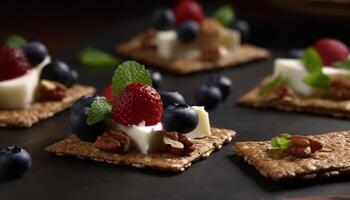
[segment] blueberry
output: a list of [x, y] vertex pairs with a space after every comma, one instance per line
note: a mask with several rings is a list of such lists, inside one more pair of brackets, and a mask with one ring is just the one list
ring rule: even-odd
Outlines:
[[180, 41], [185, 42], [189, 42], [195, 39], [199, 34], [200, 29], [198, 24], [194, 21], [190, 20], [185, 22], [184, 22], [178, 27], [177, 31], [177, 35]]
[[26, 172], [30, 169], [32, 162], [32, 160], [30, 154], [25, 150], [16, 146], [12, 146], [4, 149], [0, 151], [0, 177], [3, 178], [11, 178], [9, 179], [19, 178]]
[[103, 133], [106, 129], [106, 123], [103, 121], [97, 123], [92, 125], [87, 125], [88, 110], [91, 104], [91, 98], [84, 98], [86, 99], [81, 99], [76, 102], [73, 106], [70, 117], [70, 126], [74, 133], [80, 140], [90, 142], [94, 142], [99, 135]]
[[231, 91], [232, 83], [231, 79], [225, 76], [218, 76], [220, 77], [216, 77], [211, 80], [211, 83], [215, 86], [219, 88], [222, 94], [222, 97], [224, 101], [227, 98]]
[[156, 89], [157, 91], [160, 88], [162, 80], [162, 76], [160, 72], [156, 71], [153, 71], [151, 75], [152, 83], [152, 87]]
[[159, 30], [168, 30], [175, 26], [175, 16], [171, 9], [156, 9], [152, 15], [152, 23], [155, 28]]
[[70, 87], [78, 82], [79, 78], [79, 74], [78, 74], [77, 70], [71, 70], [70, 74], [71, 78], [69, 85], [69, 87]]
[[195, 129], [198, 123], [198, 113], [191, 107], [185, 104], [177, 104], [175, 105], [171, 105], [166, 108], [164, 112], [161, 120], [164, 130], [169, 131], [175, 131], [183, 134], [188, 133]]
[[201, 106], [205, 106], [206, 109], [212, 109], [216, 107], [222, 100], [222, 94], [219, 88], [211, 84], [207, 84], [202, 86], [197, 90], [195, 94], [195, 98], [197, 105]]
[[300, 58], [302, 56], [303, 52], [303, 50], [299, 49], [291, 49], [288, 53], [287, 57], [288, 56], [290, 58]]
[[185, 104], [185, 100], [183, 96], [179, 93], [176, 91], [164, 91], [160, 92], [160, 94], [163, 105], [164, 110], [166, 108], [170, 105], [177, 104]]
[[249, 39], [251, 30], [250, 31], [250, 27], [248, 23], [244, 20], [240, 19], [236, 19], [233, 24], [232, 27], [234, 29], [238, 30], [241, 34], [242, 41], [245, 42]]
[[47, 55], [48, 55], [48, 51], [45, 45], [40, 42], [29, 42], [27, 43], [26, 43], [21, 47], [24, 52], [30, 61], [32, 65], [36, 65], [42, 62]]
[[83, 96], [79, 98], [73, 105], [71, 109], [71, 112], [76, 112], [83, 109], [85, 107], [90, 107], [93, 102], [96, 98], [96, 96]]
[[55, 60], [53, 61], [45, 67], [43, 69], [42, 74], [42, 78], [45, 79], [59, 82], [67, 86], [68, 88], [71, 84], [72, 79], [71, 72], [71, 71], [68, 65], [61, 61]]

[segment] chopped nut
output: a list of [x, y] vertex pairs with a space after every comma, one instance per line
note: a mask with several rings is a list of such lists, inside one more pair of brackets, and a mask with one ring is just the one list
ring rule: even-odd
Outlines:
[[41, 80], [38, 85], [38, 101], [59, 101], [63, 99], [66, 95], [66, 87], [62, 84], [55, 81], [43, 80]]
[[183, 134], [180, 134], [176, 132], [167, 132], [166, 134], [165, 132], [163, 139], [164, 143], [168, 146], [168, 149], [170, 153], [176, 155], [180, 155], [192, 153], [195, 149], [192, 142]]
[[218, 47], [208, 48], [210, 49], [205, 49], [201, 51], [200, 59], [204, 61], [216, 61], [223, 57], [225, 54], [225, 48], [221, 46], [216, 46]]
[[287, 96], [291, 96], [293, 95], [293, 91], [288, 87], [286, 85], [282, 85], [275, 88], [264, 97], [264, 100], [269, 102], [279, 100]]
[[218, 36], [223, 32], [224, 28], [217, 20], [210, 18], [206, 18], [201, 24], [201, 31], [204, 36], [213, 36], [217, 37]]
[[130, 140], [128, 136], [123, 132], [119, 131], [111, 131], [98, 136], [94, 144], [95, 147], [102, 150], [111, 152], [116, 153], [125, 153], [129, 151], [130, 147]]
[[315, 139], [310, 138], [300, 135], [293, 135], [295, 136], [291, 136], [290, 141], [291, 139], [292, 144], [286, 151], [286, 153], [302, 158], [306, 158], [311, 156], [312, 154], [313, 153], [321, 149], [322, 149], [323, 146], [321, 142]]
[[330, 98], [339, 99], [350, 99], [350, 81], [346, 79], [335, 79], [337, 80], [333, 80], [331, 83], [330, 91], [328, 95]]
[[147, 48], [155, 48], [156, 46], [155, 42], [156, 30], [152, 28], [149, 29], [144, 33], [143, 38], [142, 47]]

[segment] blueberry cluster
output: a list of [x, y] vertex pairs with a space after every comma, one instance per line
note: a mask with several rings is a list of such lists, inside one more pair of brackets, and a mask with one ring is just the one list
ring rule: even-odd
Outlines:
[[203, 85], [199, 88], [197, 90], [195, 93], [195, 100], [197, 105], [204, 106], [207, 110], [213, 109], [221, 102], [225, 100], [229, 96], [231, 89], [232, 85], [232, 81], [227, 77], [223, 76], [219, 76], [217, 77], [211, 78], [209, 82]]
[[[60, 82], [61, 83], [68, 87], [70, 87], [75, 83], [78, 81], [79, 77], [78, 73], [76, 70], [70, 69], [70, 68], [67, 64], [63, 62], [58, 60], [54, 60], [43, 69], [41, 78], [44, 79]], [[28, 42], [24, 44], [21, 48], [33, 66], [37, 65], [42, 62], [49, 53], [45, 45], [40, 42], [35, 41], [33, 42]]]

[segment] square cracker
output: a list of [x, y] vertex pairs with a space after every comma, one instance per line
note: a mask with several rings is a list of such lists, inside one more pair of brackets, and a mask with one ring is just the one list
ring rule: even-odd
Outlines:
[[202, 139], [194, 139], [192, 140], [196, 150], [187, 156], [175, 156], [168, 153], [159, 153], [143, 154], [136, 151], [131, 151], [125, 154], [119, 154], [102, 151], [94, 147], [93, 143], [85, 142], [80, 141], [75, 135], [70, 135], [64, 139], [46, 148], [45, 151], [59, 155], [67, 155], [83, 159], [87, 159], [121, 165], [126, 165], [141, 168], [148, 168], [165, 171], [180, 172], [191, 166], [192, 162], [209, 156], [214, 150], [219, 149], [225, 144], [231, 141], [236, 134], [234, 131], [223, 129], [213, 128], [211, 129], [212, 135]]
[[325, 177], [341, 175], [350, 175], [350, 131], [346, 131], [342, 132], [336, 132], [312, 136], [311, 137], [320, 140], [323, 144], [323, 148], [319, 151], [313, 153], [311, 157], [302, 159], [292, 156], [286, 155], [279, 150], [272, 149], [270, 141], [257, 141], [237, 142], [233, 147], [234, 153], [243, 157], [247, 162], [255, 167], [263, 176], [272, 178], [274, 180], [279, 180], [297, 178], [307, 179], [308, 178]]
[[291, 96], [285, 96], [277, 100], [269, 101], [264, 100], [264, 97], [259, 95], [259, 91], [263, 84], [272, 79], [268, 77], [263, 80], [261, 84], [239, 98], [238, 101], [239, 104], [257, 107], [268, 108], [274, 108], [290, 112], [293, 111], [327, 115], [334, 117], [350, 118], [350, 100], [339, 100], [325, 99], [313, 97], [303, 97], [296, 94], [295, 93]]
[[0, 126], [5, 127], [24, 127], [28, 128], [33, 126], [34, 124], [46, 119], [72, 106], [73, 103], [83, 95], [91, 95], [95, 93], [95, 88], [87, 86], [79, 85], [75, 85], [67, 90], [67, 95], [63, 100], [59, 101], [36, 102], [31, 105], [27, 109], [13, 110], [0, 110]]
[[158, 54], [155, 48], [143, 47], [142, 42], [145, 33], [143, 33], [129, 41], [125, 43], [121, 44], [116, 47], [116, 52], [121, 55], [126, 57], [140, 61], [174, 73], [181, 74], [188, 74], [188, 73], [225, 68], [236, 65], [241, 64], [260, 59], [267, 58], [270, 56], [270, 52], [268, 50], [250, 45], [242, 45], [238, 48], [232, 51], [226, 56], [216, 61], [205, 61], [197, 59], [168, 59], [164, 58]]

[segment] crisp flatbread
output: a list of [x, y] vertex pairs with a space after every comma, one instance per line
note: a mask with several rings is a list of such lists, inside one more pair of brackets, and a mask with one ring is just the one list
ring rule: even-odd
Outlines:
[[211, 129], [212, 135], [202, 139], [193, 139], [192, 141], [196, 150], [187, 156], [177, 156], [166, 153], [158, 153], [144, 154], [132, 150], [125, 154], [109, 153], [111, 152], [102, 151], [94, 147], [93, 143], [80, 141], [75, 135], [70, 135], [64, 139], [46, 148], [46, 151], [54, 154], [71, 156], [83, 159], [87, 159], [104, 162], [112, 164], [133, 166], [139, 168], [148, 168], [165, 171], [180, 172], [191, 166], [193, 162], [210, 156], [213, 151], [221, 148], [223, 144], [229, 143], [236, 134], [234, 131], [223, 129], [213, 128]]
[[87, 86], [79, 85], [75, 85], [67, 90], [66, 97], [60, 101], [54, 101], [36, 102], [31, 105], [27, 109], [7, 110], [0, 110], [0, 126], [5, 127], [26, 127], [28, 128], [33, 126], [34, 124], [46, 119], [72, 106], [73, 103], [83, 95], [91, 95], [96, 92], [95, 88]]
[[259, 91], [262, 85], [272, 78], [268, 77], [263, 80], [261, 84], [242, 96], [238, 100], [238, 104], [246, 105], [250, 106], [266, 108], [274, 108], [290, 112], [294, 111], [328, 115], [334, 117], [339, 117], [350, 118], [350, 100], [345, 100], [325, 99], [314, 97], [303, 97], [296, 94], [295, 93], [291, 96], [285, 96], [279, 99], [271, 101], [266, 101], [260, 94], [259, 96]]
[[137, 60], [174, 73], [181, 74], [186, 74], [190, 73], [229, 67], [232, 66], [241, 64], [260, 59], [267, 58], [270, 56], [270, 52], [268, 50], [251, 45], [242, 45], [238, 48], [232, 51], [227, 55], [221, 58], [216, 61], [205, 61], [198, 59], [168, 59], [164, 58], [158, 54], [156, 48], [144, 47], [142, 45], [142, 41], [144, 37], [144, 34], [140, 34], [140, 35], [125, 43], [121, 44], [116, 47], [116, 52], [121, 55], [129, 58]]
[[263, 176], [272, 178], [274, 180], [279, 180], [296, 178], [309, 179], [307, 178], [325, 177], [343, 175], [350, 175], [350, 131], [345, 131], [341, 132], [334, 132], [320, 135], [310, 136], [312, 138], [318, 139], [323, 145], [322, 149], [312, 154], [311, 158], [298, 158], [294, 156], [287, 155], [279, 150], [273, 149], [269, 141], [255, 141], [237, 142], [233, 147], [234, 154], [244, 157], [247, 162], [255, 167]]

